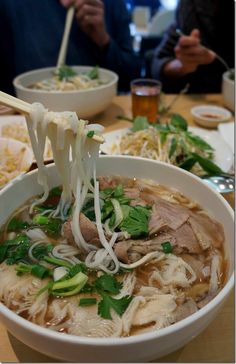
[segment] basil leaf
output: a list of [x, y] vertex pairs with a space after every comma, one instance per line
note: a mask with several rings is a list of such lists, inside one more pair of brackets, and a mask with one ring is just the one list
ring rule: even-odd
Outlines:
[[131, 131], [135, 132], [149, 128], [150, 125], [148, 121], [147, 117], [138, 116], [134, 119], [133, 126], [131, 129]]
[[175, 152], [177, 147], [177, 139], [173, 137], [171, 141], [171, 144], [169, 152], [169, 157], [170, 159]]
[[208, 173], [210, 175], [220, 175], [224, 174], [224, 170], [223, 172], [220, 167], [219, 167], [214, 163], [208, 159], [205, 158], [195, 153], [192, 153], [193, 156], [200, 165], [204, 171]]
[[195, 135], [194, 135], [190, 132], [186, 132], [186, 134], [185, 134], [188, 141], [193, 145], [203, 150], [209, 150], [213, 151], [215, 149], [210, 145], [204, 140], [199, 136]]
[[175, 127], [179, 129], [184, 130], [186, 131], [188, 127], [187, 121], [180, 115], [178, 114], [172, 114], [171, 117], [170, 124]]
[[188, 171], [190, 171], [197, 161], [196, 158], [192, 157], [189, 157], [185, 159], [184, 162], [180, 163], [179, 166], [179, 167]]

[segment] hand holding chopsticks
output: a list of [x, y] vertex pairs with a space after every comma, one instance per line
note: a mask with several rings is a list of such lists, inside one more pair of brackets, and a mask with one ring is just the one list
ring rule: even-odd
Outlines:
[[[31, 111], [31, 105], [28, 103], [22, 100], [8, 94], [1, 91], [0, 92], [0, 104], [10, 107], [15, 110], [23, 114], [29, 115]], [[101, 144], [104, 142], [104, 138], [101, 136], [94, 134], [92, 137], [93, 140]]]

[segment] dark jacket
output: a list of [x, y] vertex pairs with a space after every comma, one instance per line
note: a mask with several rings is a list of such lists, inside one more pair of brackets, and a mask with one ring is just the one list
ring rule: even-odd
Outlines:
[[[56, 65], [58, 55], [65, 23], [66, 9], [60, 4], [59, 0], [0, 0], [0, 89], [9, 92], [13, 92], [12, 81], [15, 76], [19, 74], [34, 69], [53, 66]], [[75, 18], [71, 32], [66, 63], [69, 65], [97, 65], [115, 71], [120, 76], [119, 87], [120, 90], [129, 90], [129, 83], [131, 79], [139, 76], [141, 65], [139, 59], [134, 55], [129, 30], [129, 20], [125, 4], [123, 0], [103, 0], [105, 9], [105, 21], [108, 32], [111, 38], [109, 46], [105, 51], [101, 51], [79, 28]]]
[[199, 28], [201, 39], [203, 45], [211, 49], [221, 56], [228, 64], [232, 68], [234, 68], [234, 0], [180, 0], [176, 13], [176, 20], [165, 35], [161, 43], [155, 51], [152, 66], [152, 77], [162, 80], [164, 92], [178, 92], [188, 83], [190, 84], [189, 93], [214, 93], [221, 92], [222, 74], [226, 69], [217, 59], [212, 64], [199, 66], [195, 72], [187, 75], [178, 79], [168, 78], [162, 74], [162, 68], [166, 63], [175, 58], [174, 48], [178, 41], [179, 36], [176, 33], [176, 28], [180, 28], [185, 34], [189, 34], [195, 28]]

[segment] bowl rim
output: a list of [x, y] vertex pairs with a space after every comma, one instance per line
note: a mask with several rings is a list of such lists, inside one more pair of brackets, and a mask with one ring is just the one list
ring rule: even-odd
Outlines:
[[[16, 76], [13, 80], [13, 85], [16, 89], [31, 93], [39, 94], [52, 95], [65, 95], [82, 94], [87, 93], [93, 91], [106, 89], [109, 86], [115, 85], [118, 81], [119, 77], [116, 73], [108, 69], [103, 68], [99, 66], [99, 70], [104, 71], [108, 74], [113, 77], [109, 82], [103, 85], [100, 85], [94, 88], [82, 90], [58, 91], [60, 90], [51, 91], [34, 89], [27, 87], [26, 87], [21, 84], [21, 80], [25, 77], [29, 75], [34, 75], [39, 73], [43, 71], [51, 71], [56, 69], [56, 65], [55, 67], [47, 67], [36, 69], [22, 73]], [[85, 68], [92, 69], [95, 67], [91, 66], [73, 65], [69, 67], [80, 68]]]
[[226, 71], [223, 73], [223, 77], [224, 81], [226, 81], [232, 84], [232, 86], [235, 82], [235, 81], [229, 78], [229, 74], [232, 72], [236, 73], [235, 72], [235, 69], [233, 68], [231, 69], [230, 69]]
[[[118, 337], [94, 338], [78, 336], [69, 334], [64, 335], [59, 332], [54, 331], [31, 322], [20, 316], [0, 302], [0, 317], [3, 315], [23, 328], [37, 335], [43, 336], [49, 339], [53, 339], [63, 343], [80, 344], [90, 346], [102, 347], [111, 345], [115, 346], [135, 344], [157, 339], [177, 332], [182, 329], [191, 325], [196, 321], [206, 316], [208, 313], [221, 306], [230, 293], [234, 286], [234, 269], [224, 286], [218, 294], [207, 304], [196, 312], [176, 323], [156, 331], [152, 331], [128, 337]], [[141, 157], [136, 157], [135, 159], [147, 162], [151, 165], [162, 165], [173, 170], [177, 170], [181, 173], [187, 175], [198, 182], [203, 184], [205, 188], [212, 192], [221, 201], [234, 220], [234, 211], [226, 200], [217, 192], [202, 182], [200, 178], [187, 171], [181, 169], [175, 166]], [[128, 156], [121, 156], [103, 155], [98, 158], [107, 159], [128, 159], [132, 161], [134, 157]], [[37, 168], [25, 175], [17, 177], [14, 181], [15, 183], [38, 172]], [[0, 191], [0, 196], [6, 191], [11, 188], [12, 184], [9, 184]], [[55, 164], [49, 164], [46, 168], [55, 168]]]
[[[216, 122], [220, 123], [226, 121], [227, 121], [232, 117], [232, 113], [224, 107], [216, 105], [202, 104], [203, 105], [198, 105], [191, 108], [191, 112], [192, 116], [199, 119], [203, 121], [215, 123]], [[219, 118], [211, 118], [204, 116], [201, 115], [200, 110], [203, 108], [208, 109], [210, 113], [211, 112], [217, 112], [217, 111], [221, 112], [222, 118], [218, 119]]]

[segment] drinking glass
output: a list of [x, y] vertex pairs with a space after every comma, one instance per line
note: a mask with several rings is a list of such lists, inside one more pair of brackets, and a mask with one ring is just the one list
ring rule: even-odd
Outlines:
[[161, 82], [156, 80], [150, 79], [136, 79], [131, 82], [132, 108], [133, 118], [137, 116], [143, 116], [147, 117], [148, 121], [153, 123], [157, 122], [157, 118], [159, 102], [162, 86]]

